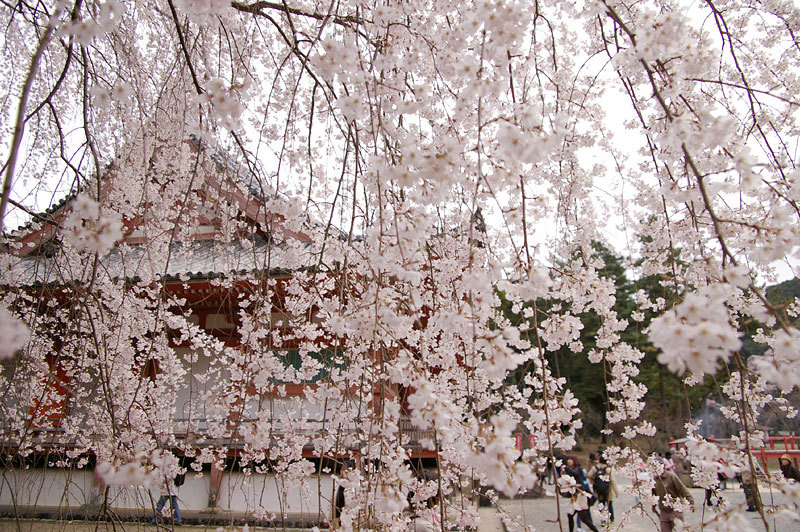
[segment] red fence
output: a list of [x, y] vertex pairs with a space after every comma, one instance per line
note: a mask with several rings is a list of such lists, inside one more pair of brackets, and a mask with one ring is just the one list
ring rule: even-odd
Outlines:
[[[785, 454], [789, 455], [797, 466], [800, 459], [800, 436], [774, 436], [763, 439], [764, 446], [759, 449], [753, 449], [753, 453], [761, 462], [766, 471], [767, 465], [768, 458], [777, 458]], [[712, 435], [708, 440], [719, 445], [729, 447], [733, 447], [733, 440], [728, 438], [714, 438]], [[515, 437], [516, 448], [520, 451], [523, 451], [523, 434], [516, 432]], [[680, 448], [684, 443], [685, 439], [676, 440], [671, 438], [669, 444], [671, 448], [676, 449]], [[535, 444], [534, 436], [529, 435], [529, 446], [534, 448]]]
[[[768, 458], [777, 458], [785, 454], [789, 454], [797, 467], [800, 456], [800, 436], [773, 436], [762, 439], [764, 446], [759, 449], [752, 449], [754, 456], [758, 457], [766, 471], [767, 463]], [[715, 438], [711, 436], [708, 441], [724, 446], [733, 447], [733, 440], [726, 438]], [[676, 440], [670, 439], [670, 447], [679, 449], [685, 440]]]

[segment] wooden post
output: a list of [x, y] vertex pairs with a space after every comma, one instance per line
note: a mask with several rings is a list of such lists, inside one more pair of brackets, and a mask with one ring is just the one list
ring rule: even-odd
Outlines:
[[223, 471], [218, 467], [217, 462], [212, 462], [210, 476], [210, 484], [208, 498], [208, 508], [216, 508], [219, 500]]

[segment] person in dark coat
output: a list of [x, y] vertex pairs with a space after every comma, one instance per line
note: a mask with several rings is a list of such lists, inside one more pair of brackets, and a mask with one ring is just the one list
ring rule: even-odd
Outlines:
[[751, 470], [746, 468], [741, 474], [742, 484], [742, 488], [745, 496], [745, 500], [747, 507], [746, 511], [751, 512], [758, 511], [755, 492], [756, 488]]
[[780, 465], [780, 469], [786, 479], [793, 479], [797, 482], [800, 482], [800, 471], [798, 471], [798, 468], [793, 465], [790, 455], [784, 454], [779, 458]]
[[615, 520], [613, 501], [619, 494], [612, 468], [608, 465], [605, 456], [601, 454], [597, 465], [593, 465], [587, 474], [587, 478], [592, 484], [593, 490], [599, 503], [603, 504], [608, 509], [611, 523]]
[[576, 457], [571, 456], [566, 459], [566, 464], [563, 468], [562, 475], [568, 475], [573, 477], [577, 486], [571, 497], [571, 506], [568, 511], [568, 522], [570, 532], [574, 531], [576, 515], [592, 532], [599, 532], [593, 523], [589, 507], [589, 500], [592, 494], [587, 481], [586, 476]]

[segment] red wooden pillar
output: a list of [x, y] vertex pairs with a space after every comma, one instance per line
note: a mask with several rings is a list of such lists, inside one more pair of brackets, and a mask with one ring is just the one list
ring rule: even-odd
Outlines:
[[208, 506], [211, 508], [216, 508], [218, 503], [220, 494], [223, 470], [218, 467], [217, 462], [213, 462], [211, 465], [210, 480], [210, 484], [208, 498]]

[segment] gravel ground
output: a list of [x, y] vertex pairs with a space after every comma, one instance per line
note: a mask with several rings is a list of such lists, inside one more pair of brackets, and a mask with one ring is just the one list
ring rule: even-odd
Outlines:
[[[482, 523], [478, 532], [566, 532], [568, 528], [566, 509], [567, 499], [562, 498], [558, 501], [561, 505], [562, 529], [556, 519], [556, 498], [551, 496], [537, 499], [502, 500], [499, 511], [489, 508], [481, 508]], [[218, 525], [200, 525], [158, 528], [141, 523], [97, 523], [42, 520], [0, 520], [0, 532], [168, 532], [217, 532]], [[658, 518], [649, 510], [645, 512], [636, 507], [635, 496], [624, 493], [625, 489], [615, 503], [616, 523], [600, 527], [600, 514], [596, 505], [592, 509], [595, 524], [604, 532], [659, 532]], [[800, 522], [790, 520], [787, 515], [768, 515], [769, 532], [800, 532]], [[704, 493], [702, 489], [690, 489], [699, 508], [686, 516], [686, 524], [699, 531], [702, 519]], [[739, 487], [723, 491], [722, 496], [730, 505], [744, 507], [744, 494]], [[786, 502], [783, 495], [762, 490], [762, 500], [768, 509]], [[755, 513], [744, 513], [754, 530], [766, 530], [759, 514]], [[249, 527], [250, 532], [279, 530], [274, 528]], [[241, 527], [223, 527], [224, 532], [241, 532]], [[747, 532], [743, 527], [733, 532]], [[706, 512], [705, 521], [710, 519]]]

